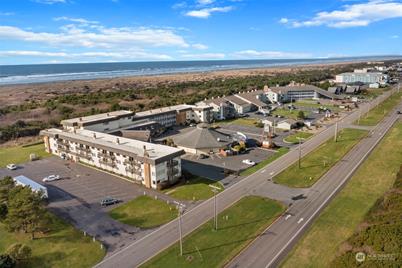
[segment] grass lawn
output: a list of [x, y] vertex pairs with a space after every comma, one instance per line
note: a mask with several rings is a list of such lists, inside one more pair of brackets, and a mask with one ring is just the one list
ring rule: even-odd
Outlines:
[[[298, 116], [299, 110], [291, 110], [284, 108], [278, 108], [273, 111], [272, 110], [272, 115], [278, 115], [283, 117], [292, 119], [297, 120], [298, 120]], [[309, 113], [305, 111], [303, 111], [306, 118], [309, 116]], [[280, 121], [279, 119], [278, 121]]]
[[147, 196], [141, 196], [134, 199], [111, 210], [109, 214], [112, 218], [116, 220], [126, 224], [131, 225], [142, 228], [151, 228], [159, 226], [168, 222], [172, 220], [177, 217], [177, 210], [174, 205], [168, 205], [165, 201], [159, 200], [155, 200], [154, 198]]
[[294, 104], [297, 108], [297, 106], [302, 107], [313, 108], [317, 109], [320, 108], [320, 107], [329, 109], [334, 112], [339, 112], [341, 109], [339, 107], [332, 105], [328, 105], [318, 104], [317, 101], [311, 100], [312, 101], [306, 100], [299, 100], [295, 102], [294, 103]]
[[179, 247], [177, 243], [165, 250], [143, 265], [142, 267], [162, 267], [166, 268], [173, 267], [221, 267], [230, 260], [238, 253], [279, 216], [285, 210], [284, 206], [277, 202], [269, 199], [255, 196], [249, 196], [243, 198], [232, 206], [219, 214], [218, 231], [213, 230], [213, 220], [209, 221], [184, 238], [183, 245], [183, 257], [179, 256]]
[[336, 143], [333, 138], [332, 138], [307, 155], [302, 158], [300, 169], [297, 162], [292, 165], [281, 173], [274, 177], [274, 181], [277, 183], [293, 187], [310, 187], [336, 163], [356, 144], [367, 134], [367, 131], [354, 129], [343, 129], [338, 134], [338, 140]]
[[200, 200], [204, 200], [208, 199], [214, 195], [211, 189], [212, 188], [207, 185], [211, 184], [224, 190], [223, 186], [219, 182], [205, 178], [196, 176], [198, 177], [193, 178], [185, 183], [176, 187], [168, 189], [164, 192], [172, 197], [176, 199], [185, 200], [193, 200], [195, 201]]
[[299, 138], [306, 140], [310, 138], [310, 137], [314, 135], [312, 133], [304, 132], [297, 132], [297, 133], [290, 135], [284, 139], [285, 142], [292, 143], [299, 143]]
[[86, 237], [80, 232], [75, 229], [70, 225], [52, 215], [52, 224], [50, 233], [43, 235], [35, 235], [38, 237], [34, 240], [30, 240], [30, 234], [15, 233], [11, 233], [6, 230], [4, 225], [0, 223], [0, 254], [6, 251], [8, 247], [14, 243], [22, 243], [28, 245], [32, 250], [32, 257], [26, 264], [18, 267], [36, 267], [40, 268], [55, 267], [91, 267], [102, 260], [105, 254], [105, 250], [101, 249], [99, 242], [93, 242], [91, 237]]
[[359, 122], [357, 120], [356, 122], [357, 124], [362, 125], [373, 126], [379, 123], [393, 108], [401, 102], [402, 98], [402, 92], [400, 93], [395, 93], [387, 99], [380, 104], [375, 108], [365, 115], [363, 115]]
[[315, 221], [304, 237], [300, 240], [283, 265], [283, 267], [327, 267], [336, 256], [340, 249], [339, 246], [347, 239], [351, 236], [378, 198], [382, 196], [392, 185], [395, 179], [396, 174], [401, 164], [402, 154], [402, 123], [398, 123], [387, 135], [384, 140], [380, 143], [347, 184]]
[[10, 163], [19, 164], [30, 161], [29, 156], [32, 153], [36, 154], [38, 157], [42, 158], [50, 156], [45, 150], [44, 144], [42, 143], [43, 144], [38, 144], [30, 146], [23, 147], [23, 146], [0, 148], [0, 168], [2, 168], [6, 166], [6, 165]]
[[250, 126], [255, 127], [255, 123], [256, 124], [261, 121], [260, 120], [255, 118], [238, 118], [234, 119], [231, 119], [219, 121], [217, 122], [218, 126], [220, 124], [233, 124], [237, 125]]
[[248, 176], [254, 173], [268, 165], [270, 163], [277, 159], [288, 152], [290, 150], [286, 147], [280, 147], [275, 154], [271, 156], [260, 162], [254, 166], [248, 168], [240, 172], [240, 175], [243, 176]]

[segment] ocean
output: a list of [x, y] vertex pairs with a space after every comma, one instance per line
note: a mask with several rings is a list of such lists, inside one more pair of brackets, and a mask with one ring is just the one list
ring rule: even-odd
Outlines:
[[131, 62], [109, 63], [86, 63], [64, 64], [47, 64], [25, 65], [0, 65], [0, 85], [26, 84], [33, 83], [41, 83], [61, 81], [80, 80], [88, 80], [106, 78], [149, 75], [201, 72], [205, 72], [219, 70], [241, 69], [299, 65], [309, 64], [342, 62], [353, 61], [368, 61], [393, 59], [393, 56], [381, 57], [355, 57], [315, 59], [294, 59], [260, 60], [233, 60], [199, 61], [173, 61], [151, 62]]

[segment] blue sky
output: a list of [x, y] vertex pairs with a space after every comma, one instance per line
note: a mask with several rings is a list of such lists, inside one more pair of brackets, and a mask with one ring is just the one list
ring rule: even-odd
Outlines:
[[296, 0], [290, 1], [276, 0], [70, 0], [1, 0], [0, 11], [0, 64], [62, 63], [73, 62], [105, 62], [128, 61], [170, 60], [244, 59], [299, 58], [402, 54], [402, 2], [389, 0]]

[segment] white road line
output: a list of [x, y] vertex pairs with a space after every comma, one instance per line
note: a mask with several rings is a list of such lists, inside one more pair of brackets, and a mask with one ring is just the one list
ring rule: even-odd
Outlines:
[[285, 220], [288, 220], [291, 216], [289, 213], [285, 218]]
[[332, 197], [344, 184], [349, 178], [358, 168], [361, 164], [377, 145], [382, 139], [385, 135], [392, 127], [395, 124], [396, 120], [396, 118], [389, 127], [385, 126], [385, 132], [382, 136], [382, 137], [377, 140], [366, 153], [353, 168], [336, 188], [328, 196], [321, 204], [318, 209], [314, 211], [314, 212], [288, 241], [271, 260], [267, 265], [266, 268], [270, 267], [273, 262], [277, 260], [278, 257], [289, 245], [299, 234], [311, 220], [327, 203]]
[[266, 170], [265, 169], [260, 172], [261, 174], [265, 173]]
[[299, 224], [300, 223], [304, 220], [304, 218], [300, 218], [297, 223]]

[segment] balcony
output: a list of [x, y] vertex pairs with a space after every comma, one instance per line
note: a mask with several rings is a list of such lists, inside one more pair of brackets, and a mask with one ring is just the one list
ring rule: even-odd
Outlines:
[[106, 158], [111, 160], [115, 160], [116, 158], [116, 156], [115, 155], [111, 155], [108, 153], [99, 152], [98, 155], [97, 153], [98, 158]]
[[86, 147], [77, 147], [77, 150], [89, 153], [91, 152], [91, 149]]
[[123, 163], [125, 165], [131, 166], [134, 167], [141, 167], [142, 163], [139, 162], [135, 160], [131, 160], [131, 161], [126, 159]]
[[171, 168], [170, 170], [169, 168], [167, 172], [168, 176], [174, 176], [178, 174], [179, 173], [179, 169], [175, 168]]
[[108, 160], [108, 159], [103, 158], [99, 160], [99, 162], [100, 164], [108, 166], [114, 168], [116, 167], [116, 163], [113, 161]]
[[141, 168], [130, 167], [126, 167], [126, 172], [138, 175], [141, 175], [142, 173], [142, 172]]

